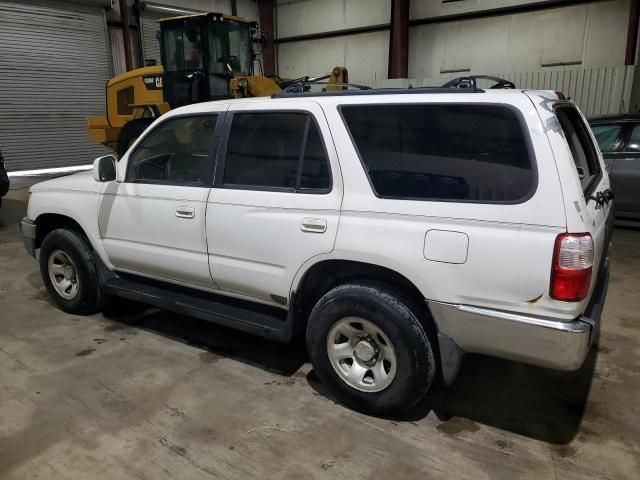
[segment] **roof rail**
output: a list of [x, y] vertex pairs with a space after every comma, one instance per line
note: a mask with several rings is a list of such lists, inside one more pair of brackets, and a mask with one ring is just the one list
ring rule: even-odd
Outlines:
[[459, 77], [451, 80], [442, 85], [443, 88], [449, 88], [470, 89], [477, 90], [477, 80], [482, 79], [492, 81], [496, 83], [488, 88], [491, 89], [514, 89], [516, 88], [514, 83], [508, 80], [499, 77], [486, 75], [473, 75], [469, 76]]
[[273, 94], [270, 98], [314, 97], [325, 96], [347, 96], [370, 95], [391, 95], [396, 94], [400, 95], [415, 94], [423, 94], [427, 93], [432, 94], [480, 93], [485, 91], [480, 89], [464, 89], [436, 87], [411, 87], [409, 88], [383, 88], [375, 89], [371, 88], [358, 90], [341, 90], [314, 92], [309, 91], [297, 92], [299, 91], [291, 92], [284, 91], [280, 93]]
[[[354, 88], [360, 90], [371, 90], [372, 87], [364, 85], [349, 83], [343, 83], [325, 82], [314, 80], [301, 80], [303, 81], [298, 81], [287, 86], [283, 89], [283, 93], [303, 93], [307, 92], [310, 87], [314, 85], [323, 85], [341, 87], [349, 87]], [[344, 90], [345, 89], [341, 89], [337, 91]]]

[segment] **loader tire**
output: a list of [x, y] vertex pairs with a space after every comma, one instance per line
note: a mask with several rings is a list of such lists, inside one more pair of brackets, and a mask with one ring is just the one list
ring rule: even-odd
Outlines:
[[117, 152], [118, 156], [122, 158], [129, 148], [145, 130], [155, 119], [149, 118], [133, 119], [126, 124], [125, 124], [121, 131], [118, 139]]

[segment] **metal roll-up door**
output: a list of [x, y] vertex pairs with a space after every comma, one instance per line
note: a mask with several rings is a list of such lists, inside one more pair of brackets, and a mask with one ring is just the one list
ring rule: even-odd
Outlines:
[[161, 18], [165, 18], [171, 15], [154, 12], [147, 10], [143, 10], [140, 21], [142, 30], [142, 38], [145, 63], [150, 60], [155, 60], [158, 65], [162, 63], [160, 56], [160, 44], [156, 34], [160, 28], [158, 21]]
[[106, 1], [68, 2], [34, 0], [26, 2], [0, 0], [0, 147], [9, 171], [90, 164], [95, 157], [109, 152], [104, 147], [89, 140], [86, 129], [86, 116], [105, 114], [105, 84], [111, 76], [111, 66], [106, 34], [103, 8]]

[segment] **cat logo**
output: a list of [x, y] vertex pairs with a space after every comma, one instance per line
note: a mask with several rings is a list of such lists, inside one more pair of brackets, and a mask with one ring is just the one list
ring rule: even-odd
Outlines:
[[147, 90], [157, 90], [162, 89], [162, 75], [148, 75], [143, 77], [143, 82]]

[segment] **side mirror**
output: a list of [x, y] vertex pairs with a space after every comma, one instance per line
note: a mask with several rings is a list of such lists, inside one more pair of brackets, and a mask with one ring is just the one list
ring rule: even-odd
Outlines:
[[107, 155], [100, 157], [96, 158], [93, 163], [93, 177], [96, 182], [107, 182], [116, 180], [117, 175], [116, 162], [116, 158], [112, 155]]

